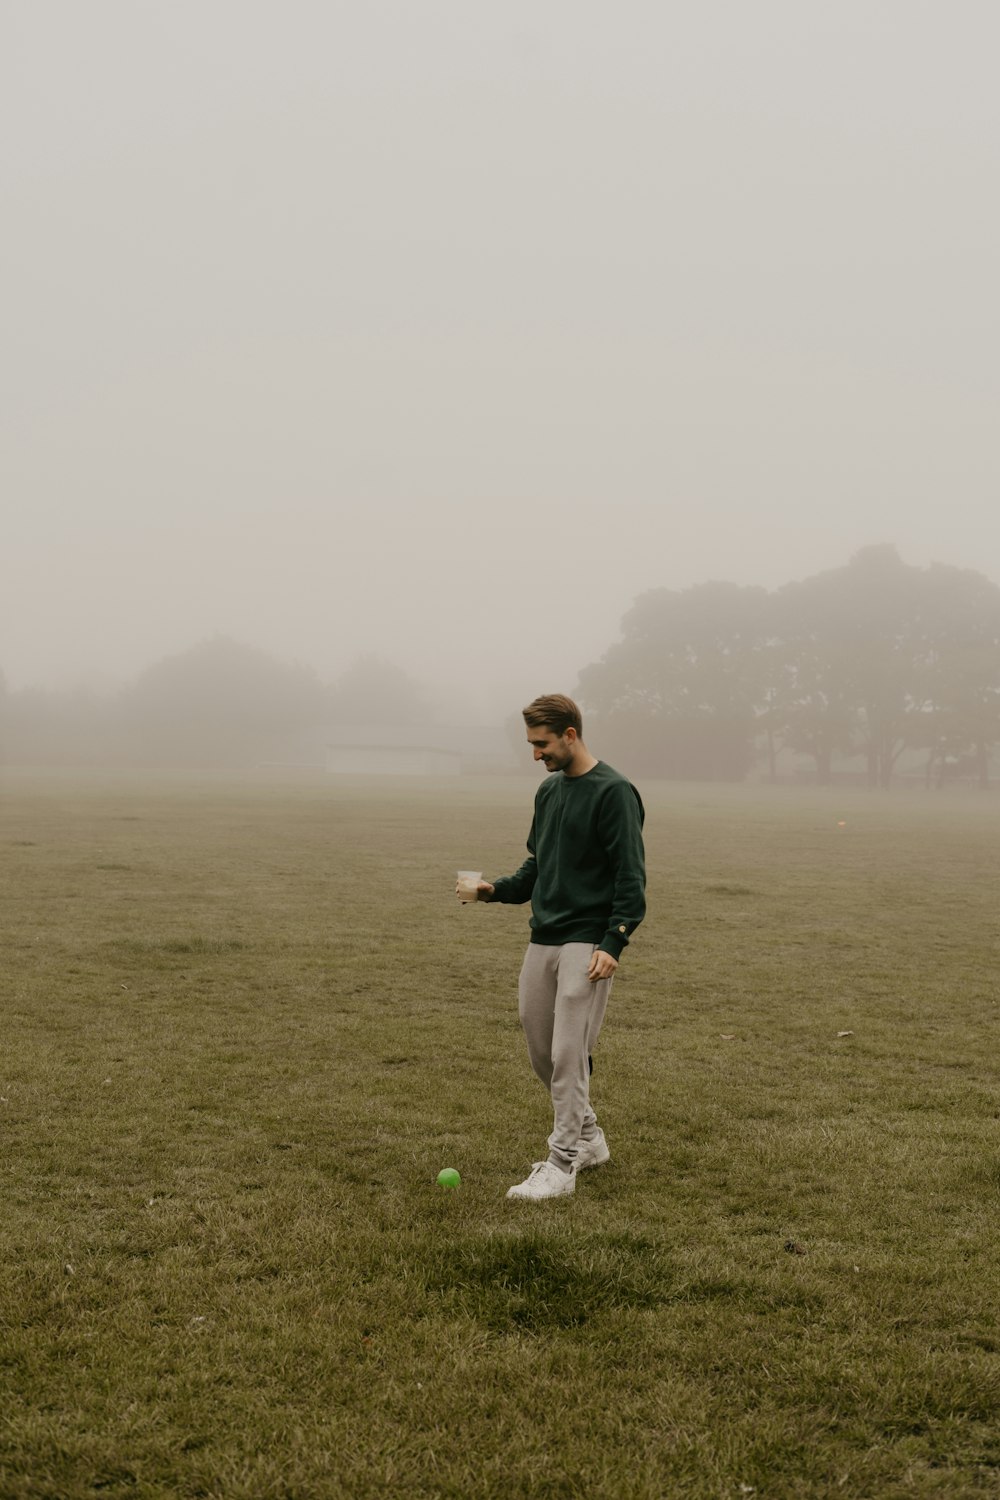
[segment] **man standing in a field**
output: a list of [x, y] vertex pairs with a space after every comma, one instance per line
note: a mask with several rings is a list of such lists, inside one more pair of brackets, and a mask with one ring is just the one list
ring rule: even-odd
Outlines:
[[598, 1035], [621, 952], [645, 915], [644, 810], [637, 790], [623, 776], [590, 754], [582, 739], [582, 718], [576, 703], [563, 695], [537, 697], [523, 712], [529, 745], [550, 774], [538, 787], [526, 861], [515, 874], [478, 885], [478, 901], [532, 905], [531, 938], [519, 979], [519, 1013], [533, 1070], [550, 1093], [555, 1116], [547, 1160], [535, 1163], [526, 1180], [508, 1190], [508, 1198], [537, 1200], [573, 1193], [578, 1171], [608, 1162], [611, 1153], [589, 1101], [590, 1056]]

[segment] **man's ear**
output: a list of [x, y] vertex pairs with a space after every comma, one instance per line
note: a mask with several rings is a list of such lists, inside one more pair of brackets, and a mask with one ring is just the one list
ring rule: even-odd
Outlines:
[[575, 741], [579, 738], [575, 727], [570, 726], [565, 731], [564, 738], [571, 741]]

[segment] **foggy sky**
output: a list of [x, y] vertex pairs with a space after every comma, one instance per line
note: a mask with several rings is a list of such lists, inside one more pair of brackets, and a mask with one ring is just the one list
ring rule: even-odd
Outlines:
[[906, 561], [976, 567], [1000, 582], [998, 58], [1000, 11], [993, 0], [705, 0], [696, 5], [597, 0], [169, 0], [3, 0], [0, 18], [3, 257], [0, 664], [10, 686], [123, 682], [160, 657], [222, 632], [335, 677], [363, 651], [379, 653], [494, 722], [538, 692], [571, 691], [578, 670], [607, 649], [638, 592], [720, 579], [773, 586], [842, 563], [863, 544], [895, 541]]

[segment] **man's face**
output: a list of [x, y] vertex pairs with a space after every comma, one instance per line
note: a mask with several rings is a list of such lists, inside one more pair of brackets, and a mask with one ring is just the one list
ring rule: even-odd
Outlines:
[[548, 727], [529, 727], [527, 731], [528, 744], [532, 747], [535, 761], [543, 761], [548, 772], [563, 771], [572, 763], [575, 745], [577, 741], [576, 731], [571, 727], [561, 736], [557, 736]]

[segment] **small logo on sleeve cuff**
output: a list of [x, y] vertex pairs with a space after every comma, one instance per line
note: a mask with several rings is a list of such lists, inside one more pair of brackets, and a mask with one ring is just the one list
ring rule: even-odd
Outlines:
[[625, 934], [627, 930], [625, 925], [620, 925], [619, 929], [618, 929], [621, 934]]

